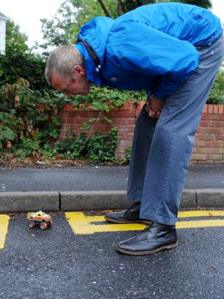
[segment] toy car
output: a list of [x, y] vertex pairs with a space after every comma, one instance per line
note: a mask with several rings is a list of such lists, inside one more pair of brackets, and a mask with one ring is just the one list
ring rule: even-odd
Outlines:
[[35, 228], [33, 227], [38, 226], [40, 227], [40, 229], [44, 230], [51, 226], [52, 226], [52, 217], [49, 215], [41, 211], [36, 211], [38, 212], [31, 212], [27, 214], [27, 219], [30, 221], [28, 225], [30, 229], [31, 228]]

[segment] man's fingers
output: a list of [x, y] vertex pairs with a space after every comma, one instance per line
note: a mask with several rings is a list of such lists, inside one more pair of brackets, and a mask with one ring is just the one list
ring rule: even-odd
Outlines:
[[161, 111], [157, 111], [157, 118], [159, 118], [161, 113]]
[[148, 117], [155, 118], [159, 118], [161, 111], [155, 111], [151, 109], [149, 109], [148, 115], [150, 116]]
[[150, 115], [148, 116], [152, 118], [155, 117], [155, 112], [154, 111], [150, 109], [148, 114]]

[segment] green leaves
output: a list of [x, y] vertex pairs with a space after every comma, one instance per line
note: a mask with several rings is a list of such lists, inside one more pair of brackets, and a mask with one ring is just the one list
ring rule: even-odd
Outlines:
[[0, 129], [0, 139], [1, 141], [8, 140], [14, 140], [16, 136], [16, 135], [10, 128], [5, 126], [1, 126]]
[[220, 71], [213, 85], [213, 87], [209, 96], [209, 103], [224, 104], [224, 70]]
[[165, 0], [158, 0], [160, 1], [154, 0], [123, 0], [117, 2], [124, 4], [122, 5], [123, 7], [125, 12], [132, 10], [142, 5], [153, 3], [164, 2], [179, 2], [191, 4], [201, 6], [205, 8], [210, 8], [211, 6], [211, 1], [207, 0], [171, 0], [173, 1]]
[[[211, 8], [212, 6], [212, 4], [210, 0], [182, 0], [181, 2], [189, 4], [191, 4], [199, 6], [206, 8]], [[180, 2], [178, 1], [180, 0], [176, 1], [176, 2]]]
[[93, 102], [92, 104], [94, 109], [97, 110], [108, 112], [109, 112], [110, 109], [108, 105], [105, 103], [98, 101], [93, 101]]
[[20, 28], [12, 21], [8, 21], [6, 28], [6, 51], [5, 55], [0, 55], [0, 86], [4, 85], [8, 83], [10, 84], [15, 83], [21, 76], [29, 81], [32, 89], [49, 89], [49, 88], [44, 77], [44, 73], [45, 63], [43, 58], [39, 55], [32, 53], [31, 48], [30, 50], [26, 43], [28, 38], [24, 34], [20, 32]]
[[137, 101], [144, 100], [146, 96], [144, 91], [134, 92], [118, 90], [113, 89], [104, 87], [100, 87], [92, 86], [90, 92], [88, 96], [76, 96], [70, 99], [70, 102], [75, 106], [84, 106], [85, 108], [85, 104], [91, 104], [95, 110], [103, 111], [108, 112], [115, 107], [118, 108], [122, 106], [126, 101], [132, 101], [136, 102]]
[[15, 140], [16, 136], [15, 129], [17, 122], [16, 117], [15, 119], [14, 111], [12, 111], [12, 114], [10, 114], [6, 112], [0, 112], [0, 149], [2, 150], [5, 145], [6, 145], [7, 141], [11, 141]]
[[108, 134], [101, 134], [97, 133], [91, 137], [87, 137], [85, 134], [81, 134], [72, 138], [68, 138], [58, 143], [55, 148], [56, 152], [60, 154], [64, 154], [64, 157], [71, 159], [75, 159], [79, 158], [86, 159], [94, 163], [103, 162], [112, 162], [116, 160], [115, 156], [115, 152], [117, 143], [117, 129], [113, 128]]
[[[16, 83], [3, 85], [0, 89], [0, 147], [2, 151], [6, 150], [14, 153], [21, 158], [27, 158], [25, 157], [42, 154], [42, 148], [45, 154], [49, 151], [44, 146], [48, 144], [53, 144], [58, 139], [61, 125], [59, 114], [60, 109], [65, 101], [61, 94], [51, 91], [38, 92], [30, 89], [29, 82], [21, 78]], [[11, 144], [7, 143], [12, 140]]]
[[6, 56], [9, 52], [12, 53], [17, 53], [15, 54], [21, 53], [23, 54], [28, 53], [29, 49], [26, 43], [27, 41], [27, 36], [19, 31], [21, 30], [20, 29], [18, 25], [14, 25], [16, 24], [11, 20], [7, 22], [6, 29]]
[[36, 154], [40, 149], [40, 140], [38, 140], [38, 138], [31, 139], [29, 138], [23, 137], [21, 138], [21, 142], [19, 145], [18, 149], [15, 150], [15, 154], [21, 158], [23, 159], [29, 156]]

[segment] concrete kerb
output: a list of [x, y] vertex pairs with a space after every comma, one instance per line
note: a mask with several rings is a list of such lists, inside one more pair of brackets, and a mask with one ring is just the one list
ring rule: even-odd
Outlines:
[[96, 210], [123, 209], [128, 206], [128, 202], [126, 198], [126, 191], [93, 191], [79, 192], [60, 192], [61, 198], [61, 211], [84, 210]]
[[[84, 192], [60, 192], [61, 200], [61, 211], [84, 210], [101, 210], [120, 209], [124, 209], [131, 205], [130, 204], [126, 197], [126, 191], [98, 191], [90, 192], [92, 191]], [[197, 198], [195, 190], [184, 190], [181, 203], [181, 208], [196, 208], [196, 198]]]
[[200, 190], [195, 190], [197, 195], [197, 207], [201, 207], [205, 206], [209, 208], [216, 207], [224, 208], [224, 189], [202, 189]]
[[[42, 192], [38, 191], [34, 192], [4, 192], [0, 193], [0, 213], [9, 212], [20, 212], [35, 211], [40, 209], [46, 211], [69, 211], [92, 210], [99, 210], [122, 209], [128, 207], [129, 203], [126, 198], [126, 191], [120, 190], [122, 191], [72, 191], [60, 192], [56, 191]], [[205, 208], [224, 208], [224, 189], [184, 189], [180, 208], [191, 208], [195, 209], [200, 207]]]
[[0, 213], [9, 212], [24, 212], [41, 210], [50, 211], [59, 211], [59, 194], [57, 191], [51, 192], [41, 192], [37, 191], [39, 192], [4, 192], [0, 193]]

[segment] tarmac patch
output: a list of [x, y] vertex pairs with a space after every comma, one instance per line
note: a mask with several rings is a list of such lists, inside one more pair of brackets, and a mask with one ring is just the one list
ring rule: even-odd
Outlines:
[[[145, 229], [146, 225], [138, 223], [128, 224], [111, 224], [106, 222], [103, 215], [92, 216], [86, 215], [82, 212], [66, 212], [65, 216], [70, 226], [75, 234], [82, 235], [86, 235], [95, 233], [106, 232], [111, 232], [134, 231], [140, 231]], [[178, 213], [178, 220], [176, 224], [176, 229], [191, 229], [195, 228], [218, 227], [224, 227], [224, 210], [195, 210], [193, 211], [182, 211]], [[196, 218], [196, 220], [190, 220]]]

